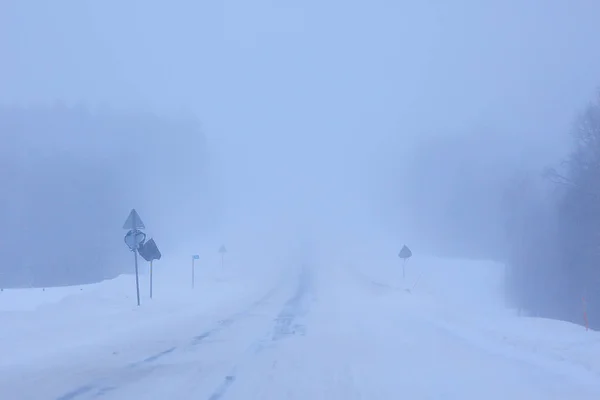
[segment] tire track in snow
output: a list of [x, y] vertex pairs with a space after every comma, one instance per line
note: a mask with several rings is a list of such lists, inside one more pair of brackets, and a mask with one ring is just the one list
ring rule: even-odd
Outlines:
[[95, 387], [91, 385], [85, 385], [58, 397], [56, 400], [72, 400], [76, 398], [81, 395], [86, 394], [95, 389]]
[[[218, 321], [217, 325], [205, 331], [194, 337], [190, 343], [185, 348], [198, 345], [203, 341], [231, 326], [237, 321], [253, 312], [253, 311], [267, 302], [276, 294], [280, 287], [276, 286], [269, 291], [263, 296], [246, 308], [231, 315], [227, 318]], [[134, 368], [144, 364], [151, 363], [172, 353], [179, 348], [175, 347], [171, 347], [137, 362], [130, 364], [128, 368]]]
[[[150, 366], [155, 362], [181, 349], [177, 346], [173, 346], [145, 358], [139, 361], [131, 363], [124, 368], [130, 372], [125, 374], [119, 374], [119, 379], [116, 385], [112, 376], [86, 383], [56, 398], [56, 400], [76, 400], [85, 396], [92, 399], [99, 398], [110, 392], [117, 390], [120, 383], [131, 383], [132, 376], [139, 379], [152, 373], [155, 369]], [[225, 329], [230, 327], [236, 322], [248, 315], [267, 302], [280, 290], [281, 285], [276, 285], [263, 296], [244, 309], [235, 313], [224, 319], [218, 321], [217, 325], [201, 333], [193, 338], [182, 350], [201, 344], [204, 340], [219, 333]], [[103, 382], [114, 382], [111, 384], [107, 384]], [[139, 370], [145, 367], [142, 371]]]
[[269, 342], [274, 343], [288, 337], [296, 335], [298, 333], [302, 335], [306, 334], [306, 329], [304, 325], [297, 323], [299, 318], [304, 316], [308, 313], [309, 309], [308, 301], [312, 286], [312, 278], [307, 267], [304, 266], [301, 271], [297, 288], [294, 294], [284, 305], [282, 309], [274, 320], [275, 324], [264, 337], [253, 343], [245, 352], [245, 360], [236, 364], [232, 368], [219, 385], [208, 398], [208, 400], [221, 400], [227, 393], [237, 379], [237, 373], [240, 364], [257, 355], [269, 345]]
[[294, 323], [298, 318], [306, 315], [308, 311], [308, 304], [305, 303], [308, 297], [310, 282], [310, 278], [308, 270], [304, 267], [301, 273], [298, 287], [294, 296], [287, 301], [282, 310], [277, 317], [275, 321], [275, 326], [273, 330], [272, 340], [275, 341], [280, 340], [287, 336], [296, 334], [298, 332], [305, 335], [305, 327], [306, 326]]

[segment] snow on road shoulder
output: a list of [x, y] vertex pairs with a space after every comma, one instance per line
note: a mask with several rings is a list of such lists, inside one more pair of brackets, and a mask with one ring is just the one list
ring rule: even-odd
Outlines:
[[[600, 381], [600, 332], [587, 331], [582, 326], [562, 321], [517, 316], [515, 312], [505, 307], [503, 280], [505, 267], [498, 263], [470, 260], [453, 260], [418, 256], [407, 263], [406, 278], [402, 278], [401, 264], [391, 262], [382, 265], [351, 263], [348, 270], [360, 281], [381, 294], [381, 303], [398, 308], [399, 312], [410, 313], [423, 320], [490, 353], [499, 354], [541, 367], [551, 369], [560, 373], [585, 382]], [[406, 292], [405, 288], [412, 288], [411, 293]]]
[[475, 319], [469, 318], [460, 318], [455, 315], [429, 313], [422, 318], [449, 335], [457, 337], [488, 353], [502, 356], [523, 362], [529, 365], [552, 371], [578, 382], [593, 385], [600, 390], [600, 333], [591, 331], [587, 332], [580, 326], [566, 322], [537, 318], [522, 318], [514, 316]]
[[514, 356], [533, 357], [538, 361], [543, 363], [547, 362], [559, 369], [565, 369], [569, 375], [577, 375], [578, 369], [583, 373], [590, 373], [595, 381], [600, 382], [600, 332], [587, 331], [579, 325], [563, 321], [539, 318], [509, 316], [492, 320], [484, 319], [478, 323], [473, 322], [469, 325], [463, 321], [461, 329], [455, 322], [447, 326], [466, 337], [484, 344], [497, 344], [508, 353]]
[[177, 338], [177, 332], [169, 332], [173, 325], [211, 326], [227, 315], [235, 312], [262, 296], [277, 284], [278, 274], [260, 274], [253, 276], [232, 268], [226, 270], [202, 267], [197, 269], [195, 289], [191, 288], [191, 267], [185, 268], [180, 274], [155, 267], [153, 299], [149, 299], [149, 276], [144, 272], [140, 277], [141, 308], [136, 305], [135, 276], [123, 275], [111, 280], [89, 285], [59, 288], [6, 290], [0, 293], [0, 324], [4, 327], [0, 332], [0, 351], [3, 355], [0, 364], [2, 368], [30, 365], [34, 363], [43, 364], [45, 360], [51, 360], [53, 365], [75, 363], [87, 358], [98, 359], [105, 357], [133, 361], [138, 357], [166, 348], [165, 337], [174, 342], [190, 338]]

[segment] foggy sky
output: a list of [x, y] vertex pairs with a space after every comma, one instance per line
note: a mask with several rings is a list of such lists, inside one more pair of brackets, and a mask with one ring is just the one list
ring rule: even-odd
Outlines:
[[600, 83], [599, 24], [600, 4], [593, 0], [540, 0], [320, 1], [230, 0], [221, 2], [126, 0], [82, 1], [6, 0], [0, 4], [0, 103], [10, 104], [48, 103], [62, 100], [69, 104], [103, 105], [168, 114], [194, 113], [202, 123], [226, 204], [233, 210], [262, 210], [275, 218], [294, 211], [317, 223], [326, 217], [333, 221], [368, 219], [378, 179], [391, 179], [389, 169], [407, 157], [424, 139], [482, 131], [503, 148], [489, 150], [511, 160], [535, 151], [541, 164], [565, 154], [566, 133], [574, 117]]

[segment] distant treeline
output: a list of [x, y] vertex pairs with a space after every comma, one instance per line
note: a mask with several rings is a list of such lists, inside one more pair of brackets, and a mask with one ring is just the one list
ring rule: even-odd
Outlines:
[[103, 280], [131, 270], [131, 258], [123, 242], [122, 224], [131, 208], [137, 208], [152, 234], [159, 234], [158, 243], [167, 246], [174, 240], [175, 232], [187, 232], [207, 225], [211, 212], [208, 200], [207, 155], [205, 139], [198, 123], [192, 119], [172, 120], [151, 114], [118, 112], [107, 110], [92, 112], [83, 107], [54, 106], [46, 108], [0, 108], [0, 186], [0, 287], [65, 285]]
[[[578, 118], [572, 130], [573, 148], [562, 163], [560, 169], [549, 168], [545, 171], [544, 182], [536, 176], [520, 175], [506, 191], [506, 209], [511, 211], [507, 220], [507, 233], [510, 240], [508, 259], [508, 293], [511, 304], [527, 315], [565, 320], [584, 325], [588, 319], [590, 328], [600, 329], [600, 93]], [[538, 190], [544, 184], [552, 190]]]
[[[491, 259], [506, 264], [506, 296], [509, 305], [525, 316], [537, 316], [585, 324], [587, 319], [591, 328], [600, 329], [600, 93], [578, 116], [574, 115], [574, 125], [571, 132], [572, 147], [565, 146], [563, 159], [553, 160], [543, 149], [551, 149], [546, 143], [536, 143], [532, 137], [515, 144], [514, 135], [486, 135], [484, 131], [473, 135], [452, 135], [423, 142], [410, 156], [406, 175], [401, 177], [394, 199], [396, 209], [391, 230], [418, 244], [421, 250], [447, 257]], [[544, 168], [551, 163], [557, 168]]]

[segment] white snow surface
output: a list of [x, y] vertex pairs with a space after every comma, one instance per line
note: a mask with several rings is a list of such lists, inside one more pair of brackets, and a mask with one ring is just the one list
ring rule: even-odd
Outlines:
[[0, 295], [0, 399], [46, 399], [50, 400], [117, 399], [329, 399], [600, 399], [600, 334], [570, 323], [542, 319], [519, 317], [503, 306], [503, 266], [489, 262], [440, 259], [416, 255], [408, 261], [403, 279], [401, 261], [393, 256], [367, 259], [354, 253], [343, 259], [332, 257], [281, 258], [244, 263], [244, 256], [227, 255], [225, 269], [217, 259], [198, 260], [195, 287], [191, 288], [191, 260], [176, 267], [159, 261], [155, 265], [153, 300], [149, 298], [147, 266], [143, 268], [140, 282], [142, 306], [136, 305], [134, 276], [128, 275], [100, 283], [78, 287], [4, 290]]

